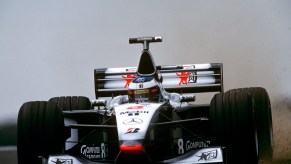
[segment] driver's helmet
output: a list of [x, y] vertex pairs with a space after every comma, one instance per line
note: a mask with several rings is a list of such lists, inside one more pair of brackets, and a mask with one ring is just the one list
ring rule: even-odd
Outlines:
[[160, 102], [164, 99], [162, 97], [160, 88], [157, 81], [151, 76], [136, 76], [129, 85], [128, 90], [129, 101], [132, 102]]

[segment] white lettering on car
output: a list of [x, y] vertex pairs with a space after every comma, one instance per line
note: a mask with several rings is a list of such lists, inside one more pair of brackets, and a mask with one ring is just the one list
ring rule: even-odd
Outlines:
[[210, 145], [210, 141], [193, 141], [187, 140], [185, 145], [184, 146], [184, 141], [181, 137], [180, 140], [179, 138], [177, 142], [178, 150], [178, 154], [184, 154], [186, 150], [187, 151], [188, 151], [192, 149], [203, 148], [208, 147]]
[[99, 147], [92, 146], [82, 145], [80, 150], [81, 154], [82, 154], [86, 157], [90, 159], [106, 158], [104, 157], [106, 157], [105, 148], [106, 150], [105, 145], [104, 143], [101, 143], [101, 148]]
[[210, 141], [204, 141], [206, 142], [200, 141], [196, 141], [196, 142], [194, 141], [190, 142], [192, 141], [187, 141], [186, 144], [186, 149], [187, 151], [191, 149], [202, 148], [208, 147], [208, 146], [210, 143]]

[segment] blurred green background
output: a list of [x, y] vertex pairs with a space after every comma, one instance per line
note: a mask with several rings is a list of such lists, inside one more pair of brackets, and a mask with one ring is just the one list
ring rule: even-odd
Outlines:
[[0, 126], [0, 138], [1, 136], [0, 142], [0, 146], [16, 146], [17, 140], [17, 126], [15, 122], [13, 121], [7, 121], [9, 122], [2, 123]]

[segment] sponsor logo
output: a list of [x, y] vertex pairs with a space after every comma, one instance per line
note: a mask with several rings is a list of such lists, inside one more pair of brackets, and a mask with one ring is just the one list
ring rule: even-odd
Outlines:
[[186, 152], [192, 149], [203, 148], [208, 147], [210, 145], [210, 141], [189, 141], [189, 140], [185, 143], [183, 139], [179, 138], [181, 139], [178, 139], [177, 143], [178, 149], [178, 154], [184, 154], [185, 152], [186, 150]]
[[[124, 86], [124, 88], [127, 88], [134, 78], [135, 78], [136, 74], [128, 74], [126, 75], [122, 75], [122, 77], [126, 82]], [[125, 72], [136, 72], [136, 69], [126, 69]]]
[[143, 88], [143, 84], [139, 84], [139, 88], [142, 89]]
[[100, 147], [92, 146], [82, 145], [80, 150], [81, 154], [82, 154], [89, 159], [96, 159], [105, 158], [106, 156], [106, 148], [104, 142], [103, 144], [102, 142]]
[[198, 161], [202, 160], [206, 160], [204, 161], [212, 159], [216, 159], [218, 155], [218, 153], [217, 149], [209, 151], [205, 152], [202, 152], [201, 155], [200, 155], [196, 157], [200, 157]]
[[144, 107], [142, 106], [132, 106], [130, 107], [126, 108], [128, 109], [142, 109]]
[[69, 159], [55, 158], [55, 160], [52, 160], [50, 161], [56, 164], [73, 164], [73, 159]]
[[123, 124], [128, 125], [134, 125], [143, 123], [143, 121], [141, 119], [137, 118], [131, 118], [129, 119], [128, 119], [124, 121], [123, 120]]
[[202, 148], [208, 147], [208, 146], [210, 143], [210, 141], [204, 141], [206, 142], [200, 141], [196, 141], [196, 142], [194, 141], [190, 142], [192, 141], [187, 141], [186, 144], [186, 149], [187, 151], [191, 149]]
[[[178, 83], [179, 87], [182, 83], [183, 84], [187, 85], [189, 83], [196, 83], [197, 79], [196, 74], [198, 73], [194, 72], [179, 72], [181, 73], [176, 73], [176, 75], [180, 78], [179, 85]], [[183, 68], [184, 70], [191, 69], [195, 68], [194, 65], [192, 66], [184, 66]]]
[[145, 80], [145, 78], [144, 77], [140, 77], [135, 80], [139, 83], [143, 83]]
[[141, 111], [130, 111], [120, 112], [120, 115], [127, 114], [129, 115], [127, 116], [137, 116], [142, 113], [147, 114], [149, 113], [149, 111], [145, 111], [143, 110]]
[[139, 128], [129, 128], [125, 134], [134, 133], [139, 133], [137, 132], [141, 129]]
[[197, 75], [196, 77], [197, 73], [195, 72], [191, 72], [188, 78], [188, 83], [196, 83], [197, 81]]

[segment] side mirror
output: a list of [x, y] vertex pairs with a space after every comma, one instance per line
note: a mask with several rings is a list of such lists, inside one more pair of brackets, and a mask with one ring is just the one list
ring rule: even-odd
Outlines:
[[180, 96], [180, 102], [194, 102], [196, 99], [195, 95], [191, 95], [193, 96]]
[[109, 104], [108, 110], [112, 110], [115, 106], [117, 106], [121, 104], [128, 103], [129, 102], [128, 97], [127, 95], [119, 95], [121, 96], [117, 96], [112, 99]]
[[99, 99], [95, 100], [91, 100], [91, 103], [93, 107], [98, 107], [98, 110], [101, 106], [105, 107], [107, 105], [107, 101], [105, 100], [100, 100], [102, 99], [98, 100]]

